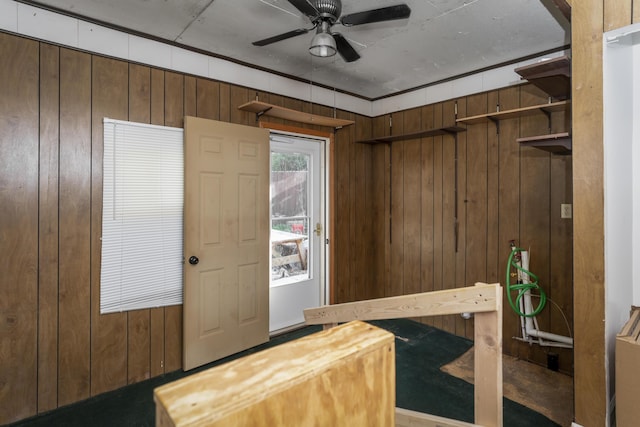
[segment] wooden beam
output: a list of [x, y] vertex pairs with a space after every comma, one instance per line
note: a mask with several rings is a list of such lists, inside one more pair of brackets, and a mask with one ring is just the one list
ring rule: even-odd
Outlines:
[[496, 301], [497, 305], [497, 311], [479, 313], [475, 314], [474, 335], [474, 394], [475, 422], [486, 427], [501, 427], [503, 423], [503, 383], [502, 360], [502, 294], [498, 293]]
[[561, 12], [566, 19], [570, 22], [571, 22], [571, 7], [570, 3], [566, 0], [552, 0], [555, 5]]
[[480, 427], [478, 425], [450, 419], [400, 408], [396, 408], [396, 427]]
[[476, 286], [400, 296], [360, 301], [304, 310], [306, 324], [340, 323], [355, 320], [377, 320], [466, 313], [494, 312], [499, 308], [501, 293], [500, 284], [480, 284]]

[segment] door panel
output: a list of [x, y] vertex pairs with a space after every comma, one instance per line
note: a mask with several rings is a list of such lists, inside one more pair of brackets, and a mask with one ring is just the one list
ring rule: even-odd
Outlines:
[[269, 300], [269, 130], [189, 117], [185, 117], [185, 252], [184, 335], [184, 370], [188, 370], [268, 341]]

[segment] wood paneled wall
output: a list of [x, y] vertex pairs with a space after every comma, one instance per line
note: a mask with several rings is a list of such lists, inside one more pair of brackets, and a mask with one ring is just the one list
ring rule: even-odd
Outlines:
[[[0, 148], [0, 424], [25, 418], [139, 381], [181, 368], [182, 340], [182, 306], [177, 306], [103, 315], [99, 313], [100, 244], [102, 205], [102, 121], [104, 117], [170, 126], [182, 127], [184, 114], [254, 126], [258, 125], [254, 115], [237, 110], [237, 106], [257, 97], [255, 90], [80, 52], [0, 32]], [[337, 132], [338, 164], [354, 161], [352, 138], [370, 131], [370, 119], [339, 111], [341, 117], [357, 120], [356, 125]], [[258, 99], [317, 114], [332, 115], [333, 109], [261, 92]], [[337, 195], [337, 202], [355, 217], [362, 216], [349, 205], [350, 192]], [[349, 225], [339, 219], [341, 229], [350, 231]], [[354, 173], [348, 180], [361, 179]]]
[[[457, 136], [441, 136], [373, 145], [351, 143], [350, 164], [343, 155], [337, 168], [339, 191], [349, 191], [353, 196], [349, 198], [350, 206], [338, 206], [338, 212], [351, 214], [349, 234], [344, 230], [339, 231], [338, 252], [339, 302], [459, 287], [479, 282], [505, 282], [505, 271], [511, 240], [531, 251], [531, 269], [540, 279], [540, 283], [554, 303], [549, 303], [538, 319], [542, 330], [568, 336], [573, 317], [572, 219], [561, 219], [560, 208], [562, 203], [572, 203], [572, 156], [557, 156], [531, 147], [519, 147], [516, 138], [570, 130], [570, 114], [563, 112], [553, 113], [550, 120], [541, 112], [530, 116], [500, 121], [499, 128], [493, 123], [471, 125]], [[457, 118], [490, 112], [547, 103], [547, 95], [531, 85], [521, 85], [373, 118], [372, 137], [416, 132], [423, 129], [454, 125]], [[561, 371], [573, 372], [573, 354], [572, 350], [543, 348], [522, 343], [510, 338], [520, 335], [519, 317], [507, 306], [504, 319], [505, 353], [546, 365], [548, 352], [558, 353]], [[428, 323], [461, 336], [473, 338], [473, 320], [465, 320], [458, 316], [423, 319]], [[368, 135], [355, 135], [354, 140], [364, 139]], [[364, 217], [359, 215], [363, 210], [371, 213]], [[357, 262], [364, 256], [367, 263]], [[347, 173], [355, 179], [346, 180]]]
[[[237, 106], [258, 96], [260, 100], [316, 114], [334, 115], [331, 108], [215, 81], [106, 58], [0, 33], [0, 221], [0, 290], [0, 423], [20, 419], [181, 368], [182, 306], [99, 315], [99, 284], [102, 181], [102, 117], [181, 127], [184, 114], [255, 126], [255, 116], [238, 110]], [[494, 124], [473, 125], [455, 138], [444, 136], [370, 146], [356, 141], [380, 135], [396, 134], [455, 124], [455, 118], [501, 109], [546, 102], [546, 96], [531, 86], [518, 86], [412, 109], [372, 119], [338, 110], [337, 117], [355, 120], [356, 124], [335, 132], [334, 196], [335, 212], [335, 301], [341, 302], [464, 286], [479, 281], [502, 282], [510, 238], [532, 250], [531, 269], [541, 277], [541, 284], [572, 322], [571, 220], [560, 220], [560, 203], [571, 203], [571, 157], [553, 156], [535, 149], [518, 147], [514, 138], [549, 132], [545, 115], [500, 121], [500, 134]], [[544, 351], [509, 339], [519, 331], [516, 314], [505, 309], [505, 352], [546, 364]], [[424, 320], [450, 332], [471, 338], [473, 322], [455, 316]], [[542, 328], [565, 335], [566, 327], [557, 308], [549, 306], [540, 320]], [[568, 120], [563, 114], [553, 114], [553, 130], [568, 130]], [[571, 371], [571, 351], [560, 352], [561, 369]], [[269, 119], [274, 122], [327, 131], [323, 129]]]

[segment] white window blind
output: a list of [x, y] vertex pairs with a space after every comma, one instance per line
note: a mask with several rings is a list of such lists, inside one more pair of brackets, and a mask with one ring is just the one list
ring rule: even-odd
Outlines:
[[181, 304], [183, 289], [183, 169], [183, 129], [120, 121], [104, 118], [103, 218], [102, 225], [102, 247], [100, 297], [100, 312], [105, 313]]

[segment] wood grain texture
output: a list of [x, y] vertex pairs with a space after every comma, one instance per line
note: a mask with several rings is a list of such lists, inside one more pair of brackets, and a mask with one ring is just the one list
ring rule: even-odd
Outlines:
[[393, 425], [395, 412], [395, 355], [393, 334], [361, 322], [352, 322], [256, 353], [157, 388], [154, 392], [154, 400], [161, 409], [157, 411], [159, 425], [192, 426], [224, 426], [251, 425], [262, 426], [287, 425]]
[[38, 315], [38, 413], [45, 412], [57, 408], [58, 370], [58, 225], [59, 131], [59, 48], [41, 43], [40, 48], [40, 147], [39, 220]]
[[[150, 359], [149, 363], [150, 367], [150, 376], [153, 377], [165, 373], [165, 339], [164, 341], [165, 332], [164, 317], [165, 307], [150, 309], [150, 332], [149, 345]], [[152, 68], [150, 76], [150, 119], [151, 124], [164, 125], [164, 87], [165, 83], [164, 78], [164, 72], [160, 70]]]
[[[442, 290], [444, 282], [443, 279], [443, 242], [444, 236], [443, 219], [444, 163], [443, 136], [437, 136], [433, 138], [434, 150], [434, 164], [433, 162], [434, 186], [433, 206], [434, 216], [433, 224], [434, 232], [434, 254], [433, 263], [434, 267], [433, 280], [434, 285], [433, 290]], [[434, 105], [434, 127], [438, 127], [442, 125], [442, 119], [443, 110], [442, 103]], [[432, 318], [433, 326], [438, 328], [442, 328], [443, 322], [443, 317], [436, 316]]]
[[430, 292], [381, 298], [306, 309], [304, 311], [305, 323], [310, 325], [319, 324], [349, 322], [353, 320], [370, 320], [393, 319], [427, 316], [448, 315], [454, 315], [466, 312], [473, 313], [488, 312], [497, 310], [501, 303], [501, 290], [498, 284], [479, 284], [476, 286], [464, 287]]
[[372, 169], [366, 167], [367, 159], [369, 164], [371, 147], [354, 142], [358, 139], [370, 136], [370, 125], [368, 130], [364, 130], [364, 122], [360, 118], [360, 124], [341, 129], [339, 133], [348, 135], [351, 148], [350, 185], [350, 199], [351, 199], [349, 236], [351, 243], [350, 259], [351, 271], [350, 287], [352, 288], [351, 295], [351, 300], [368, 299], [370, 283], [367, 267], [364, 263], [367, 258], [367, 244], [370, 234], [370, 222], [362, 219], [368, 214], [367, 205], [367, 196], [366, 188], [370, 178], [366, 173]]
[[38, 164], [38, 100], [39, 48], [38, 43], [0, 33], [0, 53], [4, 59], [0, 64], [0, 215], [2, 219], [2, 230], [0, 240], [0, 287], [2, 294], [0, 301], [0, 413], [0, 423], [6, 423], [35, 414], [37, 410], [38, 326]]
[[[389, 144], [379, 144], [371, 148], [371, 195], [372, 203], [371, 207], [372, 237], [372, 250], [371, 261], [373, 294], [375, 298], [384, 297], [384, 292], [388, 279], [388, 264], [387, 260], [389, 236], [387, 230], [389, 220], [387, 206], [389, 191], [388, 185], [389, 167]], [[370, 121], [373, 136], [384, 135], [386, 128], [384, 115]]]
[[[471, 144], [476, 144], [480, 142], [472, 139], [468, 139], [467, 132], [461, 132], [462, 135], [448, 136], [444, 138], [451, 140], [454, 147], [455, 180], [454, 185], [454, 239], [453, 237], [455, 264], [454, 287], [467, 286], [467, 280], [471, 281], [486, 280], [482, 277], [475, 277], [467, 275], [468, 261], [466, 248], [468, 231], [470, 231], [468, 206], [468, 182], [477, 179], [473, 176], [469, 177], [468, 168], [469, 155], [466, 148]], [[467, 116], [467, 98], [460, 98], [448, 104], [449, 108], [444, 111], [449, 120], [454, 120], [459, 116]], [[473, 319], [466, 320], [460, 316], [453, 316], [452, 322], [455, 326], [455, 334], [473, 339]]]
[[[519, 117], [500, 121], [500, 131], [498, 135], [496, 125], [490, 125], [490, 132], [496, 132], [498, 137], [499, 163], [498, 169], [499, 181], [499, 210], [498, 214], [499, 228], [499, 255], [500, 261], [499, 278], [501, 283], [505, 282], [505, 276], [506, 260], [510, 253], [510, 240], [517, 242], [520, 236], [520, 147], [514, 142], [519, 135]], [[519, 317], [509, 308], [504, 310], [503, 319], [503, 336], [506, 337], [503, 348], [506, 354], [517, 356], [520, 346], [518, 342], [510, 337], [519, 335]], [[516, 108], [519, 104], [519, 87], [500, 90], [498, 94], [498, 100], [501, 110]], [[504, 284], [506, 293], [506, 282]], [[491, 105], [490, 109], [495, 106]]]
[[58, 405], [65, 405], [90, 396], [91, 352], [91, 251], [91, 56], [67, 49], [60, 49], [60, 168], [59, 191], [59, 326]]
[[574, 344], [575, 363], [574, 374], [575, 404], [575, 418], [577, 423], [587, 426], [605, 426], [607, 402], [606, 389], [604, 327], [605, 310], [604, 265], [603, 146], [602, 39], [604, 16], [604, 2], [596, 0], [585, 0], [572, 5], [572, 58], [573, 146], [574, 254]]
[[[164, 314], [164, 330], [165, 334], [164, 339], [165, 347], [164, 351], [165, 359], [165, 372], [169, 372], [180, 369], [182, 365], [182, 305], [165, 307]], [[184, 76], [177, 73], [165, 72], [165, 126], [183, 127], [184, 119]]]
[[95, 395], [127, 385], [127, 313], [100, 314], [100, 284], [102, 217], [102, 201], [103, 195], [102, 180], [103, 158], [103, 117], [124, 120], [128, 119], [129, 99], [128, 85], [129, 79], [129, 68], [126, 62], [93, 56], [92, 67], [91, 115], [92, 119], [91, 158], [91, 333], [91, 394]]
[[[456, 201], [457, 195], [456, 191], [457, 179], [456, 140], [452, 137], [443, 137], [442, 146], [443, 154], [442, 173], [443, 177], [442, 194], [442, 289], [452, 289], [456, 287], [456, 276], [458, 259], [456, 249], [460, 242], [458, 238], [459, 224], [456, 220]], [[449, 124], [455, 120], [455, 101], [448, 101], [443, 104], [443, 112], [442, 117], [443, 125]], [[457, 316], [448, 315], [442, 318], [442, 329], [455, 335]], [[462, 211], [459, 207], [458, 214]]]
[[[150, 378], [151, 374], [150, 363], [151, 358], [150, 354], [151, 330], [150, 324], [151, 320], [150, 309], [131, 311], [127, 313], [127, 383], [129, 384]], [[128, 105], [129, 103], [128, 119], [133, 122], [150, 123], [151, 117], [151, 71], [149, 67], [129, 63]]]
[[353, 299], [350, 281], [350, 256], [351, 247], [349, 239], [350, 235], [351, 204], [350, 202], [351, 196], [350, 189], [351, 165], [350, 156], [351, 144], [348, 133], [339, 132], [335, 136], [335, 189], [336, 197], [335, 252], [336, 260], [335, 264], [336, 284], [336, 291], [335, 300], [337, 303], [351, 301]]
[[220, 83], [206, 79], [198, 78], [196, 83], [197, 85], [196, 102], [197, 104], [196, 109], [198, 117], [215, 120], [220, 119], [220, 93], [219, 95], [220, 87]]
[[[403, 233], [404, 273], [403, 271], [404, 281], [403, 294], [409, 294], [421, 292], [421, 228], [422, 188], [421, 184], [422, 166], [421, 162], [423, 142], [419, 139], [405, 140], [405, 154], [403, 188], [404, 199], [403, 220], [404, 226]], [[403, 133], [418, 132], [422, 127], [422, 113], [420, 108], [416, 108], [403, 112]]]
[[[500, 165], [499, 146], [499, 135], [495, 132], [494, 125], [488, 125], [487, 130], [487, 216], [486, 282], [504, 282], [501, 275], [503, 262], [500, 252], [500, 229], [499, 216], [500, 208], [499, 185], [499, 169]], [[487, 94], [486, 110], [499, 103], [499, 91], [492, 91]]]
[[635, 3], [631, 0], [603, 0], [602, 4], [604, 5], [604, 26], [603, 31], [605, 32], [632, 24], [633, 4]]
[[[404, 283], [404, 179], [405, 141], [400, 141], [391, 145], [391, 170], [390, 183], [391, 187], [390, 208], [391, 225], [390, 236], [390, 278], [385, 296], [403, 295]], [[404, 133], [403, 128], [403, 112], [399, 112], [391, 114], [392, 126], [391, 133], [392, 135]]]
[[[434, 275], [435, 232], [434, 227], [434, 152], [434, 137], [422, 138], [420, 164], [421, 168], [420, 177], [421, 198], [420, 215], [420, 247], [421, 251], [420, 266], [420, 287], [419, 292], [427, 292], [435, 290]], [[434, 105], [421, 107], [421, 122], [423, 127], [429, 129], [434, 128]], [[426, 317], [420, 321], [433, 326], [434, 322], [432, 317]]]

